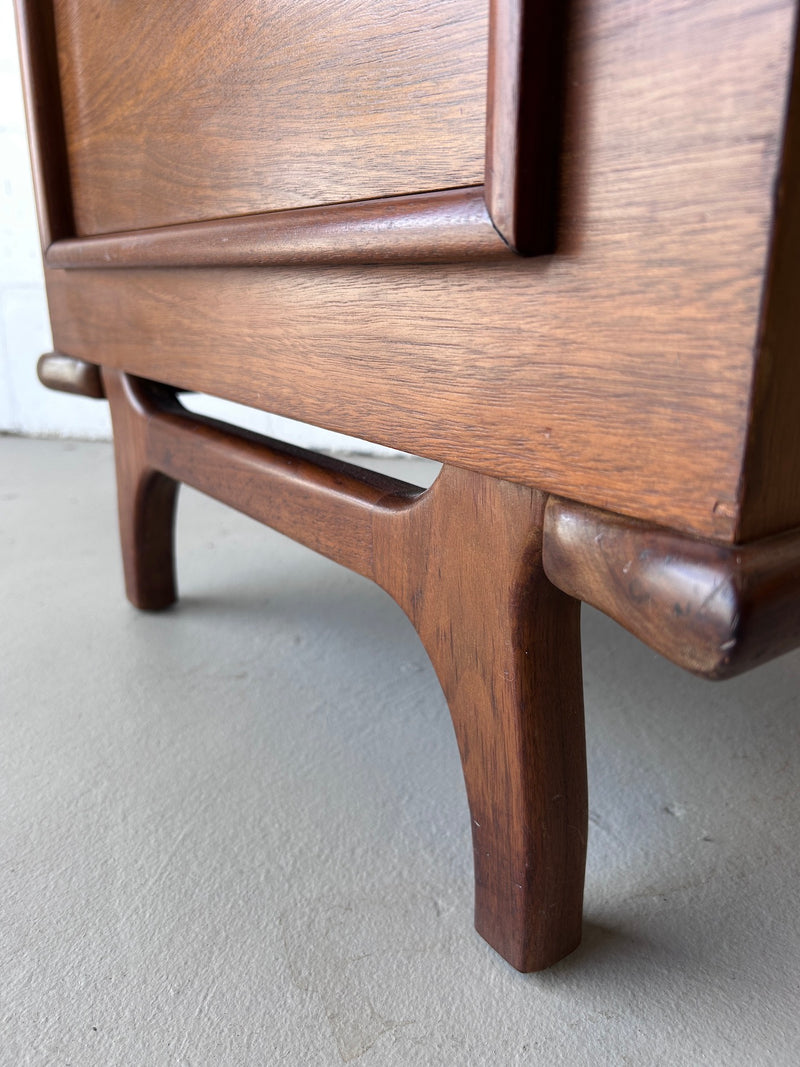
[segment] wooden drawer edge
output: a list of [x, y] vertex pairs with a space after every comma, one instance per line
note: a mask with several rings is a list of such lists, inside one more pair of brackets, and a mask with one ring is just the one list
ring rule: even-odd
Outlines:
[[458, 262], [465, 260], [511, 257], [515, 255], [493, 225], [484, 201], [484, 187], [480, 186], [319, 207], [312, 207], [88, 237], [59, 239], [48, 246], [44, 257], [47, 267], [62, 269], [261, 266], [300, 264], [326, 264]]

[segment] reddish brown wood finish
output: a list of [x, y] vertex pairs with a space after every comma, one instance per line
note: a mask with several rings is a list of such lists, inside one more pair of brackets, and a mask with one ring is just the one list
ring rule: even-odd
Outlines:
[[50, 268], [81, 268], [266, 266], [291, 264], [404, 263], [427, 263], [510, 258], [514, 254], [496, 231], [486, 209], [482, 187], [317, 208], [313, 207], [95, 237], [61, 240], [48, 247], [45, 261]]
[[393, 0], [338, 0], [334, 5], [323, 0], [179, 0], [167, 6], [159, 0], [53, 0], [77, 234], [87, 235], [480, 184], [483, 176], [487, 50], [486, 0], [420, 0], [400, 5]]
[[496, 227], [510, 246], [522, 254], [539, 254], [555, 250], [558, 218], [558, 189], [564, 95], [565, 34], [570, 4], [567, 0], [491, 0], [490, 11], [487, 131], [485, 178], [487, 208]]
[[110, 406], [114, 432], [119, 524], [126, 592], [130, 601], [140, 609], [159, 610], [172, 604], [176, 598], [173, 528], [179, 483], [152, 462], [147, 418], [136, 400], [135, 391], [124, 376], [103, 371], [103, 384]]
[[702, 541], [555, 498], [526, 487], [446, 466], [428, 491], [188, 414], [169, 390], [106, 369], [104, 379], [114, 418], [122, 540], [128, 595], [139, 607], [166, 607], [175, 597], [172, 534], [176, 485], [185, 481], [381, 584], [408, 613], [436, 668], [453, 718], [466, 781], [475, 849], [476, 929], [513, 965], [524, 972], [549, 966], [579, 942], [587, 811], [579, 627], [579, 600], [598, 607], [673, 661], [705, 677], [728, 678], [800, 643], [800, 532], [748, 546], [726, 546]]
[[165, 607], [174, 597], [171, 543], [175, 483], [180, 480], [208, 493], [381, 584], [405, 608], [433, 661], [449, 704], [461, 753], [473, 829], [476, 881], [476, 928], [518, 970], [537, 970], [554, 962], [579, 943], [587, 826], [586, 781], [578, 604], [550, 585], [541, 567], [541, 529], [545, 499], [538, 491], [447, 467], [427, 492], [334, 460], [325, 460], [186, 413], [169, 394], [113, 371], [103, 372], [114, 422], [122, 537], [128, 595], [139, 607]]
[[[373, 141], [393, 159], [399, 175], [426, 150], [463, 156], [469, 131], [462, 101], [443, 138], [439, 125], [449, 105], [440, 92], [422, 108], [427, 127], [415, 110], [414, 148], [400, 166], [397, 139], [405, 121], [401, 107], [386, 108], [373, 97], [360, 98], [361, 113], [385, 115], [387, 124], [355, 135], [370, 138], [355, 154], [360, 170], [348, 172], [346, 188], [334, 184], [316, 199], [340, 202], [302, 209], [315, 182], [328, 182], [342, 158], [355, 159], [346, 137], [331, 156], [329, 128], [321, 139], [317, 127], [326, 111], [305, 114], [288, 145], [262, 112], [267, 100], [283, 116], [292, 63], [304, 71], [309, 60], [302, 50], [293, 53], [280, 78], [262, 87], [256, 121], [248, 108], [254, 86], [249, 82], [218, 89], [214, 121], [199, 138], [187, 116], [176, 126], [174, 107], [207, 109], [206, 96], [223, 75], [233, 24], [224, 5], [214, 4], [214, 36], [198, 28], [198, 17], [186, 17], [181, 31], [202, 47], [184, 52], [170, 40], [170, 55], [181, 54], [180, 87], [170, 94], [151, 46], [140, 70], [137, 43], [151, 38], [158, 22], [147, 2], [104, 13], [101, 55], [91, 1], [55, 0], [62, 81], [66, 87], [67, 133], [55, 130], [64, 188], [75, 187], [78, 206], [77, 236], [59, 231], [67, 240], [47, 248], [50, 267], [265, 265], [289, 263], [442, 262], [499, 256], [511, 250], [530, 255], [554, 251], [556, 235], [563, 99], [562, 88], [567, 4], [544, 0], [491, 0], [489, 36], [489, 69], [484, 186], [453, 190], [443, 204], [440, 194], [413, 194], [411, 189], [437, 185], [430, 175], [407, 182], [411, 196], [386, 184]], [[471, 72], [476, 63], [476, 43], [485, 31], [481, 4], [459, 0], [460, 9], [447, 11], [445, 58]], [[405, 63], [427, 55], [437, 18], [430, 17], [435, 5], [421, 4], [402, 26], [421, 52], [409, 51]], [[475, 99], [474, 89], [448, 67], [436, 71], [437, 84], [458, 85], [461, 97]], [[307, 51], [321, 48], [318, 25], [289, 35], [295, 49], [306, 38]], [[325, 42], [324, 49], [338, 48], [353, 29], [346, 7], [337, 14], [338, 43]], [[287, 16], [259, 8], [256, 29], [267, 33]], [[122, 17], [126, 32], [116, 36], [117, 61], [106, 53], [111, 20]], [[284, 189], [302, 145], [303, 185]], [[202, 197], [212, 196], [217, 218], [203, 222]], [[52, 49], [41, 60], [49, 64], [47, 88], [57, 83]], [[309, 97], [307, 83], [289, 83], [292, 99]], [[216, 70], [199, 60], [213, 38]], [[266, 128], [279, 143], [278, 152], [269, 152], [262, 136]], [[236, 121], [225, 127], [222, 106], [236, 108]], [[358, 189], [379, 199], [354, 203]], [[253, 69], [258, 47], [248, 40]], [[391, 81], [383, 72], [378, 96]], [[236, 55], [234, 69], [246, 66], [246, 59]], [[149, 101], [146, 122], [139, 111]], [[315, 4], [317, 20], [326, 5]], [[313, 164], [321, 145], [326, 154]], [[201, 18], [211, 18], [205, 3]]]
[[698, 540], [672, 531], [555, 498], [548, 499], [544, 529], [544, 568], [551, 582], [570, 595], [599, 608], [667, 658], [698, 675], [718, 680], [736, 675], [800, 645], [800, 529], [747, 545], [733, 546]]
[[[763, 534], [800, 523], [793, 457], [776, 457], [760, 470], [776, 484], [760, 516], [746, 514], [759, 498], [740, 494], [747, 434], [752, 432], [751, 391], [757, 366], [783, 366], [774, 424], [790, 427], [795, 405], [786, 383], [796, 364], [790, 329], [776, 333], [780, 348], [759, 352], [757, 338], [791, 63], [794, 2], [782, 0], [766, 8], [756, 0], [713, 0], [683, 8], [668, 0], [646, 0], [634, 12], [613, 0], [579, 0], [571, 19], [559, 255], [485, 264], [258, 269], [130, 271], [46, 271], [56, 347], [68, 354], [240, 402], [540, 488], [604, 508], [733, 543], [750, 517]], [[790, 432], [774, 439], [794, 448]]]
[[[384, 476], [282, 444], [187, 412], [170, 391], [104, 368], [103, 375], [114, 422], [115, 447], [118, 454], [135, 453], [134, 469], [147, 473], [155, 471], [208, 494], [372, 579], [372, 511], [387, 495], [400, 500], [421, 491]], [[132, 526], [129, 516], [137, 513], [130, 503], [131, 491], [146, 475], [123, 478], [120, 490], [121, 524], [124, 529]], [[123, 537], [125, 554], [136, 555], [136, 536]]]
[[37, 374], [42, 384], [53, 390], [81, 395], [96, 399], [105, 398], [105, 393], [99, 366], [55, 352], [41, 355], [37, 365]]
[[[709, 677], [732, 673], [796, 643], [799, 588], [796, 535], [745, 546], [735, 542], [800, 526], [800, 375], [797, 362], [798, 106], [789, 95], [796, 0], [709, 0], [689, 5], [669, 0], [574, 0], [566, 36], [544, 0], [493, 4], [486, 189], [467, 158], [475, 139], [451, 117], [457, 190], [391, 203], [306, 208], [266, 220], [263, 210], [324, 202], [339, 179], [345, 198], [410, 193], [404, 175], [426, 173], [428, 134], [417, 163], [404, 136], [387, 148], [399, 164], [382, 186], [382, 163], [353, 169], [338, 141], [329, 146], [337, 174], [307, 160], [310, 124], [296, 126], [307, 186], [267, 200], [252, 132], [261, 137], [264, 74], [257, 56], [241, 93], [223, 94], [217, 75], [240, 46], [265, 37], [228, 33], [251, 5], [180, 0], [173, 7], [122, 0], [92, 24], [98, 0], [55, 0], [67, 130], [61, 129], [51, 21], [46, 0], [17, 0], [54, 343], [72, 358], [102, 365], [115, 425], [123, 550], [129, 596], [142, 607], [164, 607], [175, 597], [171, 531], [178, 482], [193, 484], [377, 580], [403, 605], [421, 634], [447, 694], [462, 754], [476, 848], [476, 921], [483, 934], [522, 970], [545, 966], [575, 945], [578, 935], [585, 834], [585, 781], [576, 603], [554, 586], [596, 604], [676, 661]], [[185, 414], [170, 390], [131, 380], [130, 373], [221, 396], [443, 460], [443, 473], [424, 495]], [[562, 53], [534, 71], [537, 46], [566, 41], [560, 189], [554, 179], [560, 110], [540, 103], [542, 82], [557, 96]], [[159, 63], [107, 31], [117, 17], [163, 35]], [[465, 61], [472, 72], [463, 87], [474, 109], [474, 56], [456, 31], [444, 81]], [[440, 19], [445, 6], [421, 0], [395, 40], [412, 40], [426, 18]], [[68, 242], [83, 230], [158, 224], [166, 231]], [[501, 242], [542, 251], [557, 231], [557, 254], [526, 261], [506, 254]], [[376, 95], [349, 92], [349, 108], [372, 121]], [[603, 507], [603, 514], [561, 501], [545, 505], [545, 490]], [[172, 106], [208, 116], [209, 124], [177, 121]], [[259, 218], [192, 223], [244, 211], [261, 211]], [[538, 39], [527, 12], [553, 18]], [[134, 107], [120, 87], [131, 79], [143, 90]], [[458, 9], [474, 27], [472, 0], [458, 0]], [[163, 96], [171, 117], [153, 135]], [[503, 237], [489, 233], [483, 195]], [[308, 82], [290, 97], [308, 109]], [[547, 199], [546, 218], [523, 209]], [[444, 114], [462, 90], [450, 83]], [[542, 144], [548, 170], [536, 169]]]
[[550, 965], [577, 946], [580, 936], [587, 826], [586, 775], [578, 602], [565, 597], [547, 581], [541, 566], [541, 529], [545, 497], [535, 490], [455, 468], [444, 468], [433, 488], [405, 512], [375, 515], [376, 578], [406, 610], [433, 661], [449, 704], [461, 752], [472, 821], [476, 885], [475, 928], [517, 969], [530, 972]]

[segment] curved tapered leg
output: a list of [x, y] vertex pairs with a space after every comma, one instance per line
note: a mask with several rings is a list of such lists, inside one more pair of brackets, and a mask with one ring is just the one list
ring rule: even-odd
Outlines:
[[[433, 488], [402, 514], [389, 515], [387, 530], [375, 529], [376, 577], [405, 608], [429, 652], [449, 705], [461, 753], [471, 816], [475, 861], [475, 921], [478, 932], [518, 970], [544, 969], [576, 947], [580, 940], [587, 827], [587, 792], [578, 604], [551, 585], [541, 569], [541, 539], [545, 495], [528, 488], [454, 468], [444, 468]], [[376, 516], [378, 528], [388, 517]]]
[[177, 482], [192, 484], [376, 580], [398, 600], [413, 621], [437, 671], [451, 711], [461, 755], [471, 816], [475, 859], [475, 927], [512, 965], [523, 971], [543, 969], [575, 948], [580, 938], [587, 823], [587, 800], [578, 603], [551, 585], [542, 568], [542, 531], [546, 496], [535, 490], [457, 468], [444, 468], [434, 485], [425, 492], [349, 466], [322, 460], [188, 414], [158, 387], [114, 371], [103, 371], [114, 423], [121, 529], [128, 596], [138, 607], [163, 608], [175, 598], [172, 535]]
[[179, 483], [154, 468], [149, 459], [148, 414], [139, 401], [132, 380], [119, 372], [103, 369], [103, 379], [113, 422], [120, 535], [127, 597], [137, 608], [155, 610], [167, 607], [176, 600], [174, 553], [174, 522]]

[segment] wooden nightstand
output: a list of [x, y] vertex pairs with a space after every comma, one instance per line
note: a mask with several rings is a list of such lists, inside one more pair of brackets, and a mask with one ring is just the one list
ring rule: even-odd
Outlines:
[[[16, 0], [48, 296], [56, 349], [39, 363], [45, 385], [109, 398], [114, 426], [127, 595], [141, 608], [159, 609], [175, 600], [172, 530], [177, 485], [186, 481], [381, 583], [407, 611], [431, 656], [450, 705], [466, 777], [475, 849], [477, 928], [517, 969], [545, 968], [579, 941], [587, 819], [579, 624], [580, 600], [596, 605], [676, 662], [710, 678], [731, 675], [800, 643], [800, 391], [798, 271], [800, 240], [800, 98], [794, 77], [796, 4], [730, 0], [677, 4], [672, 0], [493, 0], [333, 2]], [[427, 492], [191, 415], [178, 401], [180, 389], [206, 392], [438, 459], [445, 467]]]

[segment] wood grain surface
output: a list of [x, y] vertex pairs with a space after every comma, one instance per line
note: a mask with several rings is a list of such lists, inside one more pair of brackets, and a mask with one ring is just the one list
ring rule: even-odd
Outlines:
[[730, 678], [800, 645], [800, 529], [745, 545], [722, 545], [693, 538], [668, 530], [552, 497], [546, 503], [543, 558], [546, 575], [564, 592], [600, 609], [668, 659], [701, 676], [714, 679]]
[[[352, 145], [353, 126], [336, 142], [343, 101], [358, 111], [360, 136], [377, 136], [383, 156], [409, 149], [422, 166], [435, 146], [420, 144], [432, 124], [439, 135], [446, 126], [447, 139], [435, 145], [436, 153], [456, 149], [449, 174], [458, 173], [465, 114], [460, 106], [457, 124], [428, 114], [434, 108], [446, 110], [457, 87], [446, 80], [474, 62], [486, 12], [473, 0], [469, 32], [466, 2], [433, 20], [426, 0], [403, 4], [384, 44], [405, 63], [405, 93], [387, 83], [384, 49], [357, 58], [358, 76], [337, 82], [337, 111], [324, 139], [318, 127], [331, 101], [325, 86], [309, 79], [309, 64], [338, 50], [337, 67], [353, 62], [348, 46], [357, 35], [362, 53], [372, 45], [357, 4], [338, 5], [335, 40], [329, 40], [330, 15], [323, 0], [305, 1], [303, 9], [257, 8], [244, 15], [249, 32], [245, 51], [236, 30], [242, 15], [228, 4], [218, 26], [200, 31], [205, 46], [214, 49], [214, 70], [198, 69], [197, 49], [184, 50], [182, 40], [169, 41], [169, 79], [162, 68], [128, 61], [145, 46], [150, 50], [155, 23], [143, 4], [136, 5], [134, 19], [125, 11], [124, 65], [108, 66], [120, 40], [109, 41], [121, 12], [97, 20], [87, 4], [56, 0], [61, 79], [67, 93], [67, 136], [61, 130], [60, 154], [71, 161], [67, 187], [76, 189], [80, 228], [87, 200], [97, 200], [99, 214], [84, 232], [114, 233], [103, 246], [76, 242], [50, 250], [51, 265], [108, 266], [133, 259], [136, 265], [209, 265], [195, 246], [202, 241], [227, 254], [210, 257], [217, 265], [312, 261], [373, 262], [381, 237], [389, 244], [384, 259], [416, 258], [394, 247], [399, 243], [426, 246], [425, 261], [459, 260], [487, 252], [489, 236], [522, 254], [542, 254], [554, 251], [559, 218], [558, 182], [563, 111], [563, 73], [569, 5], [548, 0], [492, 0], [489, 9], [485, 151], [481, 188], [486, 198], [484, 216], [472, 246], [461, 229], [456, 240], [434, 220], [412, 208], [406, 221], [399, 218], [403, 195], [386, 196], [385, 175], [372, 190], [368, 184], [376, 163], [375, 145], [361, 144], [350, 161], [352, 185], [336, 189], [339, 200], [314, 211], [293, 217], [315, 183], [328, 183]], [[198, 194], [198, 176], [170, 171], [167, 203], [154, 203], [165, 191], [153, 180], [162, 156], [182, 147], [181, 168], [187, 168], [186, 139], [191, 136], [192, 159], [203, 159], [203, 183], [213, 182], [217, 214], [233, 219], [230, 235], [180, 225]], [[271, 145], [272, 127], [259, 125], [248, 100], [260, 76], [263, 94], [273, 94], [267, 118], [287, 96], [292, 104], [302, 97], [304, 108], [321, 88], [324, 103], [291, 127], [291, 141], [281, 125]], [[276, 77], [258, 37], [299, 15], [289, 65]], [[418, 54], [407, 46], [409, 36], [419, 46], [426, 31], [432, 34], [424, 53], [437, 49], [448, 58], [436, 72], [437, 93], [429, 94], [413, 76]], [[264, 155], [268, 155], [270, 184], [248, 207], [257, 220], [226, 207], [232, 191], [230, 167], [238, 167], [236, 189], [264, 182]], [[353, 188], [378, 203], [387, 199], [394, 220], [391, 230], [356, 225], [368, 207], [354, 198]], [[127, 211], [146, 202], [157, 214], [149, 222], [139, 213], [135, 226], [123, 230], [101, 214], [110, 208], [109, 197]], [[399, 141], [397, 125], [407, 134], [397, 108], [384, 115], [385, 94], [396, 90], [403, 108], [414, 112], [417, 124], [413, 146]], [[275, 183], [282, 187], [291, 177], [294, 155], [307, 149], [302, 189], [285, 203], [273, 200]], [[411, 180], [410, 162], [404, 159], [393, 189], [428, 189], [430, 176]], [[51, 65], [44, 86], [59, 85], [51, 47], [36, 58]], [[135, 167], [109, 164], [131, 151], [131, 137], [136, 138]], [[232, 155], [229, 140], [235, 134], [237, 142], [250, 139]], [[185, 112], [200, 108], [200, 122], [191, 122]], [[232, 255], [244, 240], [248, 249], [242, 259]], [[363, 235], [368, 250], [358, 259], [359, 235]], [[252, 255], [252, 238], [257, 230], [259, 255]], [[365, 85], [364, 64], [374, 66]], [[160, 252], [151, 263], [143, 251]], [[174, 199], [183, 193], [185, 202], [177, 209]], [[428, 222], [427, 242], [418, 232]], [[325, 67], [317, 76], [337, 77]], [[145, 231], [133, 247], [132, 233]], [[52, 108], [58, 112], [60, 96], [55, 94]], [[268, 218], [278, 202], [278, 219]], [[231, 129], [220, 130], [227, 115]]]
[[381, 584], [407, 612], [431, 658], [448, 701], [461, 754], [471, 818], [475, 865], [475, 922], [480, 934], [515, 967], [524, 971], [545, 968], [574, 948], [580, 939], [587, 824], [586, 774], [578, 603], [551, 585], [543, 573], [541, 555], [545, 496], [533, 489], [446, 467], [428, 491], [341, 462], [282, 445], [186, 412], [169, 392], [107, 369], [103, 376], [114, 422], [121, 535], [128, 596], [138, 607], [161, 608], [176, 597], [172, 538], [176, 485], [181, 482], [194, 486]]
[[[166, 562], [154, 567], [147, 553], [139, 561], [141, 537], [137, 532], [143, 491], [139, 488], [157, 473], [202, 491], [362, 574], [374, 579], [371, 542], [373, 510], [387, 496], [396, 501], [420, 495], [418, 488], [332, 458], [318, 455], [185, 411], [171, 391], [104, 368], [103, 377], [114, 423], [115, 451], [124, 476], [117, 478], [124, 559], [135, 579], [126, 581], [127, 595], [137, 607], [157, 607], [145, 590], [150, 576], [166, 569]], [[152, 521], [161, 542], [168, 538], [164, 528], [172, 525], [172, 515], [165, 512], [161, 519]], [[172, 560], [172, 548], [163, 558]]]
[[428, 263], [509, 258], [514, 254], [497, 232], [487, 211], [482, 186], [432, 193], [380, 199], [326, 207], [313, 207], [127, 232], [119, 234], [63, 240], [51, 244], [46, 253], [46, 265], [55, 268], [82, 268], [252, 266], [303, 264], [381, 263], [385, 262]]
[[376, 513], [374, 543], [376, 578], [404, 608], [428, 651], [448, 701], [460, 749], [471, 816], [475, 865], [475, 922], [477, 931], [518, 970], [532, 971], [551, 965], [579, 944], [588, 820], [579, 618], [580, 604], [553, 587], [543, 573], [541, 558], [544, 495], [533, 489], [446, 466], [431, 490], [399, 514]]
[[572, 15], [567, 68], [568, 89], [558, 254], [517, 263], [444, 267], [278, 268], [266, 270], [47, 272], [56, 347], [69, 354], [225, 397], [338, 430], [553, 491], [591, 504], [728, 541], [736, 540], [741, 517], [740, 489], [764, 281], [790, 76], [795, 9], [791, 1], [709, 0], [688, 6], [668, 0], [621, 5], [611, 0], [579, 0]]
[[295, 0], [291, 3], [217, 0], [185, 0], [167, 5], [157, 0], [54, 0], [68, 151], [78, 234], [91, 234], [478, 184], [483, 182], [488, 14], [484, 0], [420, 0], [416, 2]]

